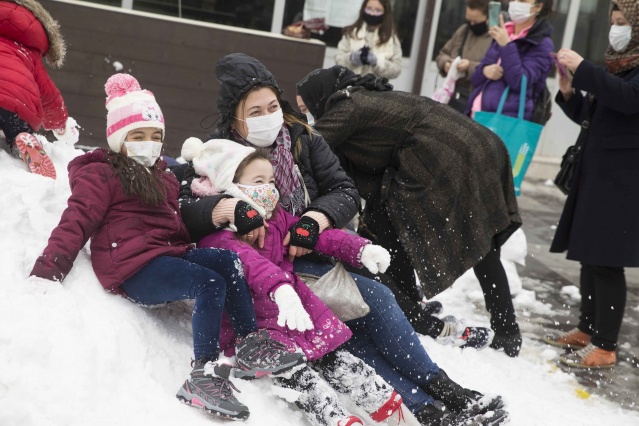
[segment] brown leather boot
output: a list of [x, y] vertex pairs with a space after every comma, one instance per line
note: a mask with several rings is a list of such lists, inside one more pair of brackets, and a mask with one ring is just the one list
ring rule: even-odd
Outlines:
[[557, 335], [548, 335], [544, 337], [544, 341], [550, 345], [566, 349], [571, 349], [575, 350], [584, 348], [585, 346], [589, 344], [591, 336], [583, 332], [577, 328], [571, 330]]
[[614, 367], [616, 363], [616, 352], [602, 349], [590, 343], [585, 347], [577, 351], [577, 352], [565, 354], [560, 356], [560, 361], [569, 366], [577, 368], [590, 368], [597, 369]]

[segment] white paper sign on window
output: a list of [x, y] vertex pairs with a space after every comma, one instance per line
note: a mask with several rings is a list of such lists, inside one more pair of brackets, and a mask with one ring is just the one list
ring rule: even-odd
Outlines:
[[304, 5], [303, 20], [322, 17], [326, 19], [326, 24], [332, 27], [342, 28], [352, 24], [357, 20], [361, 6], [363, 0], [306, 0]]

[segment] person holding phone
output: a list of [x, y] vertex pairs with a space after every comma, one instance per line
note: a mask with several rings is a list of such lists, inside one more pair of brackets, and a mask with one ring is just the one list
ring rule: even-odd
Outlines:
[[503, 108], [503, 114], [514, 117], [518, 114], [522, 77], [526, 75], [527, 81], [524, 119], [529, 120], [533, 117], [534, 102], [544, 91], [548, 74], [554, 63], [550, 55], [555, 49], [550, 35], [553, 29], [547, 19], [553, 7], [554, 0], [514, 0], [509, 2], [508, 11], [511, 21], [505, 24], [501, 15], [499, 25], [491, 27], [488, 32], [493, 41], [486, 54], [471, 76], [470, 81], [475, 89], [471, 95], [465, 113], [472, 116], [478, 111], [495, 112], [505, 88], [510, 87], [510, 92]]
[[626, 295], [625, 267], [639, 267], [639, 202], [636, 196], [639, 191], [639, 76], [639, 7], [635, 0], [618, 0], [612, 2], [609, 39], [610, 44], [605, 53], [606, 69], [597, 66], [571, 49], [561, 49], [557, 54], [558, 62], [574, 74], [572, 81], [562, 76], [556, 102], [573, 121], [580, 124], [585, 120], [589, 121], [588, 129], [582, 142], [573, 180], [550, 250], [556, 253], [567, 252], [567, 258], [581, 263], [580, 287], [581, 299], [581, 313], [577, 327], [562, 334], [547, 336], [545, 340], [552, 345], [577, 351], [560, 357], [561, 363], [580, 368], [602, 368], [615, 366], [617, 341], [624, 314]]
[[488, 33], [488, 18], [489, 4], [489, 0], [466, 0], [465, 23], [459, 27], [442, 48], [436, 58], [436, 63], [442, 77], [447, 76], [453, 61], [457, 56], [462, 57], [456, 69], [461, 73], [465, 73], [463, 77], [456, 81], [455, 91], [448, 104], [462, 114], [466, 109], [469, 96], [472, 91], [470, 77], [490, 46], [492, 39]]

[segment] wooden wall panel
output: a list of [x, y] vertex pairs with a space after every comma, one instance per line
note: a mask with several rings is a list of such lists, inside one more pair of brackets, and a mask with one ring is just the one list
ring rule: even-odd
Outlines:
[[[309, 42], [263, 32], [248, 31], [237, 28], [158, 16], [73, 1], [40, 0], [42, 4], [58, 21], [67, 44], [67, 56], [64, 68], [57, 70], [49, 70], [52, 78], [62, 93], [70, 113], [83, 128], [79, 144], [106, 147], [105, 131], [106, 117], [104, 83], [115, 71], [113, 62], [118, 61], [124, 66], [123, 72], [129, 72], [139, 80], [142, 87], [153, 92], [164, 113], [167, 126], [166, 153], [176, 157], [184, 140], [190, 136], [204, 137], [209, 131], [200, 126], [201, 119], [216, 113], [215, 100], [217, 93], [217, 82], [214, 75], [215, 63], [226, 54], [240, 52], [256, 57], [266, 65], [275, 76], [287, 100], [295, 104], [295, 83], [312, 70], [322, 66], [325, 50], [325, 45], [314, 41]], [[211, 124], [214, 118], [206, 121]]]

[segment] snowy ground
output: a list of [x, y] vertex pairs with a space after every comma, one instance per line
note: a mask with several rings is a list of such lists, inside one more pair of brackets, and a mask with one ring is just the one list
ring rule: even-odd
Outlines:
[[[69, 190], [66, 171], [68, 161], [82, 152], [57, 142], [46, 146], [55, 163], [58, 174], [56, 181], [28, 173], [23, 163], [0, 151], [0, 179], [3, 183], [0, 199], [2, 218], [0, 225], [0, 364], [0, 426], [61, 425], [171, 425], [178, 424], [201, 425], [229, 423], [177, 402], [174, 395], [190, 370], [191, 345], [189, 304], [177, 303], [154, 310], [145, 309], [103, 291], [91, 268], [87, 248], [81, 252], [71, 273], [62, 285], [33, 282], [26, 278], [66, 205]], [[556, 368], [555, 361], [559, 352], [526, 338], [526, 315], [554, 315], [549, 306], [537, 300], [535, 294], [514, 282], [515, 300], [525, 338], [521, 356], [515, 360], [489, 349], [480, 352], [441, 346], [428, 338], [421, 339], [431, 356], [454, 379], [467, 387], [503, 396], [511, 416], [511, 425], [639, 425], [639, 413], [625, 410], [597, 396], [591, 396], [580, 387], [574, 377]], [[243, 391], [237, 397], [251, 408], [251, 416], [246, 425], [305, 425], [304, 418], [294, 407], [274, 396], [266, 379], [251, 382], [233, 381]], [[466, 318], [469, 323], [488, 325], [488, 320], [483, 309], [483, 298], [474, 277], [465, 274], [453, 287], [436, 298], [444, 303], [446, 313]], [[515, 261], [525, 255], [525, 238], [521, 233], [505, 253]]]

